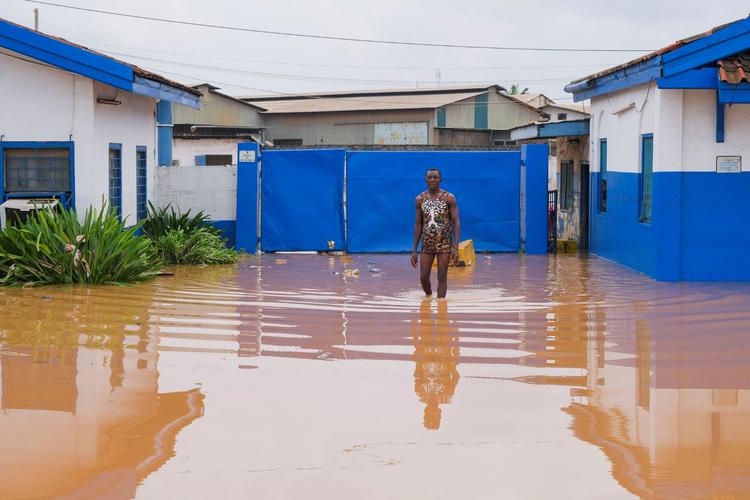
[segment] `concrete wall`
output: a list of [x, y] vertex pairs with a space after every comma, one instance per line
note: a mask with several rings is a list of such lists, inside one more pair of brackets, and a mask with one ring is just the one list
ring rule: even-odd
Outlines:
[[[123, 178], [122, 215], [134, 222], [136, 206], [136, 146], [147, 147], [148, 189], [150, 199], [153, 194], [153, 170], [155, 162], [156, 129], [154, 115], [155, 99], [124, 92], [79, 76], [30, 62], [18, 60], [5, 54], [0, 54], [0, 93], [3, 97], [3, 110], [0, 114], [0, 133], [5, 141], [74, 141], [75, 204], [80, 214], [89, 206], [99, 207], [103, 199], [108, 199], [108, 152], [110, 143], [122, 144], [122, 174]], [[96, 103], [98, 97], [115, 98], [123, 104], [115, 106]]]
[[175, 138], [173, 142], [173, 161], [176, 161], [178, 166], [191, 166], [195, 165], [195, 155], [217, 154], [232, 155], [232, 165], [237, 165], [237, 144], [247, 140], [229, 139], [210, 139], [206, 138], [198, 139], [187, 139]]
[[214, 225], [224, 231], [225, 237], [229, 239], [229, 244], [234, 246], [235, 236], [237, 192], [237, 165], [231, 166], [190, 166], [156, 167], [156, 188], [154, 204], [160, 207], [170, 205], [180, 212], [185, 212], [189, 209], [193, 214], [203, 210], [209, 217]]
[[[587, 136], [579, 138], [557, 138], [557, 152], [555, 170], [555, 185], [558, 190], [558, 206], [557, 229], [558, 240], [567, 240], [580, 242], [582, 229], [580, 225], [581, 215], [581, 161], [587, 162], [589, 157], [588, 151], [589, 147]], [[572, 204], [569, 210], [561, 209], [562, 194], [560, 190], [562, 186], [561, 180], [562, 166], [563, 161], [571, 161], [573, 166], [572, 193]]]
[[180, 124], [222, 125], [231, 126], [263, 126], [264, 121], [258, 109], [245, 103], [211, 91], [207, 85], [201, 85], [196, 88], [203, 94], [199, 110], [178, 104], [173, 104], [173, 123]]
[[[716, 113], [715, 93], [707, 90], [659, 90], [646, 84], [592, 100], [592, 127], [591, 144], [592, 186], [599, 186], [599, 138], [606, 138], [608, 146], [608, 195], [607, 212], [592, 211], [591, 249], [596, 253], [660, 279], [675, 280], [750, 279], [750, 264], [743, 249], [750, 248], [750, 229], [740, 208], [750, 191], [750, 172], [745, 164], [741, 173], [716, 173], [716, 155], [729, 155], [746, 156], [750, 147], [750, 107], [743, 105], [728, 107], [726, 111], [726, 136], [724, 144], [715, 141]], [[654, 133], [654, 166], [653, 217], [650, 223], [638, 223], [638, 208], [641, 161], [641, 135]], [[592, 189], [592, 206], [598, 206], [598, 189]], [[636, 109], [613, 113], [634, 102]]]

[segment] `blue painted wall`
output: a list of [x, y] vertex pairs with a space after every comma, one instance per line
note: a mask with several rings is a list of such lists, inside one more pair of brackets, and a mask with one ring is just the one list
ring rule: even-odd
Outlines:
[[227, 246], [231, 248], [236, 246], [236, 221], [216, 221], [212, 220], [208, 222], [210, 222], [211, 226], [215, 227], [220, 230], [221, 230], [223, 238], [227, 239]]
[[607, 173], [608, 183], [607, 213], [603, 214], [597, 212], [599, 173], [593, 173], [591, 177], [592, 192], [590, 222], [591, 252], [640, 271], [656, 279], [665, 281], [688, 280], [750, 280], [750, 259], [746, 256], [750, 245], [750, 227], [744, 207], [750, 190], [750, 172], [734, 174], [719, 174], [712, 172], [654, 172], [653, 214], [652, 223], [638, 223], [638, 174], [611, 171]]
[[[456, 195], [461, 221], [461, 240], [472, 239], [477, 251], [516, 252], [519, 248], [519, 208], [520, 154], [516, 152], [349, 152], [347, 163], [348, 252], [408, 252], [412, 250], [415, 215], [415, 197], [426, 189], [424, 178], [428, 168], [435, 167], [440, 169], [443, 177], [442, 188]], [[546, 198], [546, 177], [543, 194]]]
[[[237, 199], [236, 208], [235, 246], [237, 250], [255, 254], [258, 244], [257, 221], [258, 223], [257, 200], [258, 184], [257, 180], [260, 151], [257, 143], [238, 143]], [[254, 161], [243, 161], [243, 157], [248, 158], [242, 151], [247, 151], [254, 155]]]
[[156, 106], [158, 153], [158, 166], [172, 166], [173, 149], [173, 130], [172, 103], [161, 99]]

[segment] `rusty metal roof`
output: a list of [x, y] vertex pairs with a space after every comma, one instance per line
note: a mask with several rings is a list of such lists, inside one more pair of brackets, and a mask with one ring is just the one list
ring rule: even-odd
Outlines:
[[718, 62], [720, 81], [732, 84], [738, 84], [744, 81], [750, 83], [750, 52], [746, 52]]
[[[156, 82], [163, 83], [187, 92], [197, 96], [202, 96], [201, 92], [191, 87], [169, 79], [163, 76], [144, 69], [131, 63], [112, 57], [79, 44], [70, 41], [64, 38], [48, 34], [43, 32], [35, 31], [36, 34], [85, 51], [100, 57], [106, 58], [128, 66], [133, 70], [134, 75]], [[2, 22], [15, 26], [24, 30], [32, 31], [30, 29], [22, 25], [15, 23], [4, 18], [0, 18]]]
[[283, 100], [253, 101], [254, 104], [268, 110], [262, 114], [293, 113], [338, 112], [353, 111], [400, 110], [432, 109], [477, 96], [486, 92], [486, 90], [470, 92], [431, 93], [406, 95], [377, 95], [350, 97], [344, 96], [337, 96]]
[[604, 70], [572, 81], [569, 85], [599, 78], [650, 60], [656, 57], [673, 51], [687, 44], [710, 35], [732, 24], [737, 21], [733, 21], [715, 27], [705, 32], [694, 35], [677, 41], [662, 48], [622, 64]]

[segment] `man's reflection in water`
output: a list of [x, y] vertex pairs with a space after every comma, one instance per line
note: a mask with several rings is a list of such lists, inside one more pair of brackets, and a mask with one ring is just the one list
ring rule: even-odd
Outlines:
[[413, 332], [415, 369], [414, 373], [415, 391], [422, 402], [426, 404], [424, 415], [424, 425], [426, 429], [439, 429], [441, 421], [441, 405], [450, 403], [460, 377], [457, 368], [460, 352], [456, 327], [449, 327], [448, 312], [448, 302], [442, 299], [437, 301], [437, 318], [434, 322], [431, 312], [432, 301], [428, 298], [421, 302], [419, 321], [414, 325]]

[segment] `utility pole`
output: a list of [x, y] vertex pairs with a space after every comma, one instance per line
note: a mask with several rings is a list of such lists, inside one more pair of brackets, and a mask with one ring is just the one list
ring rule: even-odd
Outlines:
[[39, 31], [39, 10], [38, 8], [34, 8], [33, 13], [34, 11], [34, 29], [35, 31]]

